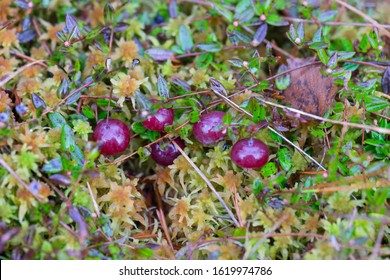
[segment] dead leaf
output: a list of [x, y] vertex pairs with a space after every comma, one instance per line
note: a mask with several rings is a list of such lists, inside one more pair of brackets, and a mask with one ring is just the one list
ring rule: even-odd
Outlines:
[[[283, 95], [284, 97], [283, 102], [290, 104], [294, 108], [309, 113], [320, 116], [323, 116], [333, 101], [338, 89], [333, 83], [333, 78], [322, 75], [320, 71], [322, 65], [311, 65], [291, 72], [289, 73], [291, 82], [288, 88], [284, 91]], [[293, 69], [300, 66], [314, 62], [314, 58], [298, 59], [287, 59], [288, 69]]]

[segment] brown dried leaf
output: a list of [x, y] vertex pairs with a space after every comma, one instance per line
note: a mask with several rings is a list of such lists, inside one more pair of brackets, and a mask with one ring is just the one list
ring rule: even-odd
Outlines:
[[[284, 92], [284, 102], [289, 103], [294, 108], [309, 113], [320, 116], [323, 116], [333, 101], [338, 89], [333, 83], [333, 78], [324, 76], [320, 71], [321, 67], [320, 65], [312, 65], [293, 71], [289, 74], [290, 76], [291, 82], [289, 86]], [[306, 59], [295, 59], [287, 59], [288, 69], [292, 69], [315, 61], [312, 58]]]

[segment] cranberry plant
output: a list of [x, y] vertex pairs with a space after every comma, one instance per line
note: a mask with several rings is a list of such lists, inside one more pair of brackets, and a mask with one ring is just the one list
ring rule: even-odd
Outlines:
[[4, 259], [358, 259], [385, 259], [389, 257], [390, 231], [390, 165], [390, 103], [390, 31], [387, 1], [374, 1], [375, 5], [365, 5], [360, 1], [293, 1], [283, 0], [175, 1], [47, 1], [3, 0], [0, 4], [0, 234], [0, 257]]

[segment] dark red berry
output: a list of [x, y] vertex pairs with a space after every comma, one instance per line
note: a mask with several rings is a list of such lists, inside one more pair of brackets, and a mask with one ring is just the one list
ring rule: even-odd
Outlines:
[[[180, 152], [173, 143], [168, 140], [163, 140], [158, 143], [152, 145], [151, 147], [152, 151], [151, 152], [151, 156], [154, 160], [157, 163], [161, 165], [167, 166], [173, 164], [173, 161], [181, 154]], [[174, 140], [183, 150], [185, 147], [185, 142], [180, 138], [175, 138]]]
[[222, 140], [226, 133], [226, 129], [223, 125], [223, 117], [225, 113], [220, 111], [214, 111], [201, 116], [199, 121], [194, 124], [193, 129], [193, 133], [195, 138], [201, 143], [205, 145], [212, 144]]
[[93, 140], [97, 142], [102, 145], [101, 154], [106, 155], [112, 155], [121, 153], [125, 151], [129, 144], [130, 140], [130, 131], [127, 125], [121, 121], [116, 119], [109, 119], [107, 120], [103, 120], [98, 123], [94, 131], [93, 136]]
[[155, 114], [151, 115], [148, 116], [146, 120], [141, 123], [148, 129], [151, 130], [164, 132], [164, 128], [169, 125], [172, 125], [174, 120], [174, 112], [172, 108], [160, 108]]
[[230, 156], [233, 162], [237, 165], [243, 168], [259, 168], [263, 166], [267, 163], [269, 155], [269, 150], [267, 146], [260, 140], [251, 138], [246, 138], [248, 139], [243, 139], [239, 141], [234, 144], [231, 151]]

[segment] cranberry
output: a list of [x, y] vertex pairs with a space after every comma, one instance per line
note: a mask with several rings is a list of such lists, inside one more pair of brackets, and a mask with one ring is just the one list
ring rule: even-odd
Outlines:
[[172, 125], [174, 120], [174, 112], [172, 108], [161, 108], [153, 115], [149, 115], [146, 120], [141, 123], [148, 129], [151, 130], [164, 132], [164, 128], [169, 125]]
[[103, 120], [98, 123], [94, 131], [93, 136], [93, 140], [100, 143], [102, 145], [101, 152], [104, 155], [112, 155], [121, 153], [125, 151], [129, 144], [130, 140], [130, 131], [127, 125], [121, 121], [116, 119], [106, 119], [108, 120]]
[[234, 144], [231, 151], [230, 156], [233, 162], [237, 165], [243, 168], [259, 168], [263, 166], [267, 163], [269, 155], [269, 149], [261, 140], [250, 138], [240, 140]]
[[212, 144], [222, 140], [226, 133], [226, 128], [223, 127], [223, 117], [225, 113], [220, 111], [214, 111], [201, 116], [199, 121], [194, 124], [193, 129], [193, 133], [195, 138], [201, 143], [205, 145]]
[[[151, 152], [151, 156], [155, 162], [161, 165], [167, 166], [172, 164], [175, 159], [181, 154], [180, 152], [173, 143], [168, 140], [163, 140], [158, 143], [152, 145], [151, 147], [152, 151]], [[185, 142], [180, 138], [175, 138], [174, 140], [183, 150], [185, 147]]]

